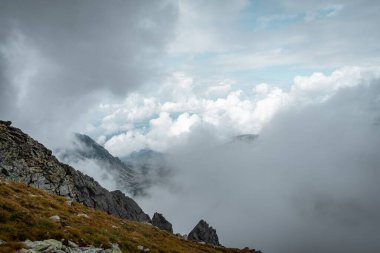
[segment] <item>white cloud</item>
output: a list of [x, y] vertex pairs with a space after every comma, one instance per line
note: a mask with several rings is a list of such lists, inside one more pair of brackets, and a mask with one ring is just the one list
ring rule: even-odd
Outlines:
[[[213, 136], [203, 134], [201, 145], [187, 147], [171, 156], [168, 163], [177, 170], [172, 182], [182, 187], [171, 191], [161, 187], [151, 188], [152, 198], [139, 200], [144, 209], [151, 213], [159, 209], [173, 222], [174, 230], [183, 233], [188, 233], [199, 219], [204, 218], [215, 227], [223, 245], [237, 247], [248, 246], [261, 249], [265, 252], [284, 253], [305, 252], [379, 252], [378, 235], [380, 203], [378, 196], [379, 190], [379, 169], [380, 127], [379, 123], [380, 111], [379, 95], [380, 91], [379, 79], [374, 79], [368, 85], [357, 78], [354, 86], [342, 86], [331, 93], [330, 99], [323, 102], [317, 100], [312, 104], [300, 104], [288, 107], [272, 119], [262, 130], [259, 137], [252, 145], [242, 142], [230, 142], [223, 145], [205, 146]], [[354, 77], [354, 69], [345, 69], [342, 76]], [[338, 77], [337, 82], [344, 82]], [[183, 208], [178, 213], [178, 206]], [[330, 78], [338, 75], [333, 73]]]
[[[174, 78], [179, 83], [176, 92], [166, 100], [158, 95], [156, 96], [145, 97], [140, 94], [134, 94], [128, 97], [125, 102], [116, 106], [112, 105], [106, 106], [107, 114], [104, 118], [100, 127], [104, 129], [106, 133], [115, 135], [104, 144], [115, 155], [122, 156], [139, 149], [148, 148], [162, 152], [173, 150], [177, 146], [185, 143], [201, 129], [212, 132], [219, 140], [225, 140], [235, 135], [251, 133], [260, 133], [261, 129], [279, 112], [292, 106], [302, 107], [309, 104], [322, 103], [342, 88], [359, 85], [365, 85], [372, 80], [380, 77], [380, 68], [347, 67], [336, 70], [329, 75], [315, 73], [310, 76], [296, 76], [292, 85], [288, 91], [265, 83], [258, 84], [253, 89], [253, 93], [246, 93], [241, 90], [229, 90], [227, 94], [217, 98], [206, 91], [213, 90], [215, 86], [208, 87], [205, 92], [201, 91], [195, 92], [192, 88], [195, 81], [183, 73], [175, 73]], [[176, 84], [172, 81], [169, 86], [173, 88]], [[163, 89], [169, 89], [166, 82]]]
[[231, 84], [227, 84], [221, 83], [221, 84], [208, 87], [206, 92], [206, 96], [213, 96], [220, 97], [226, 95], [231, 89]]

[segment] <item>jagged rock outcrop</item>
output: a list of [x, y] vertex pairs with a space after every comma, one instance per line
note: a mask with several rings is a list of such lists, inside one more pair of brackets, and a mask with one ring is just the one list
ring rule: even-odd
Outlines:
[[165, 218], [162, 214], [155, 212], [152, 219], [152, 224], [157, 227], [163, 230], [165, 230], [171, 233], [173, 233], [172, 224], [168, 221]]
[[220, 246], [219, 240], [215, 229], [210, 226], [209, 225], [206, 221], [202, 220], [199, 221], [199, 222], [188, 235], [188, 239], [191, 240], [208, 243], [213, 245]]
[[103, 188], [92, 178], [76, 170], [70, 166], [60, 162], [53, 156], [51, 151], [24, 133], [19, 129], [12, 127], [10, 122], [4, 121], [0, 121], [0, 176], [16, 181], [21, 182], [70, 199], [84, 204], [95, 209], [104, 211], [122, 218], [126, 218], [139, 221], [151, 222], [149, 216], [143, 212], [136, 202], [119, 191], [110, 192]]

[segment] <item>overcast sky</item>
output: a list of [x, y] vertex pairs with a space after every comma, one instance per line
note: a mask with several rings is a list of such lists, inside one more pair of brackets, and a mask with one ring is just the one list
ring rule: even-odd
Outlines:
[[[380, 66], [380, 2], [372, 0], [303, 1], [299, 0], [175, 1], [85, 1], [0, 0], [0, 118], [9, 121], [52, 149], [65, 146], [72, 132], [81, 132], [89, 135], [115, 155], [122, 157], [142, 149], [149, 149], [166, 154], [175, 173], [170, 186], [151, 188], [150, 197], [137, 200], [147, 212], [162, 211], [173, 223], [175, 230], [187, 234], [200, 218], [208, 219], [218, 231], [222, 243], [228, 246], [261, 248], [265, 252], [376, 252], [380, 250], [379, 188]], [[259, 138], [253, 143], [230, 142], [233, 137], [242, 134], [258, 134]]]

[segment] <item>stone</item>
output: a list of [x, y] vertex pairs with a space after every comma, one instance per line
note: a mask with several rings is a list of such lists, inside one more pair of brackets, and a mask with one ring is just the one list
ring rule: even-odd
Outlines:
[[145, 248], [141, 245], [138, 245], [137, 248], [139, 251], [143, 251], [144, 249]]
[[210, 226], [209, 225], [206, 221], [202, 220], [201, 220], [188, 235], [188, 239], [200, 242], [203, 242], [217, 246], [220, 246], [219, 240], [215, 229]]
[[34, 246], [34, 242], [29, 240], [26, 240], [24, 243], [27, 248], [32, 248]]
[[61, 220], [59, 216], [57, 215], [55, 215], [48, 218], [51, 219], [51, 220], [59, 222]]
[[41, 241], [32, 241], [28, 240], [24, 243], [27, 249], [22, 249], [21, 252], [26, 253], [48, 252], [61, 253], [122, 253], [117, 243], [111, 244], [111, 248], [107, 249], [99, 248], [93, 247], [95, 246], [80, 247], [75, 243], [71, 241], [68, 242], [68, 246], [63, 245], [62, 243], [56, 240], [52, 239]]
[[0, 120], [0, 124], [2, 124], [9, 127], [10, 125], [11, 127], [12, 122], [10, 121], [4, 121]]
[[49, 239], [47, 240], [34, 242], [33, 248], [32, 249], [38, 252], [45, 251], [45, 252], [49, 252], [57, 250], [61, 250], [63, 246], [61, 242], [53, 239]]
[[80, 213], [76, 215], [79, 217], [83, 217], [89, 219], [90, 218], [87, 214], [83, 213]]
[[68, 242], [68, 246], [72, 247], [73, 248], [78, 248], [79, 246], [75, 243], [69, 240]]
[[118, 244], [116, 243], [111, 245], [112, 246], [111, 250], [113, 250], [110, 252], [115, 253], [122, 253], [121, 249], [120, 249]]
[[168, 221], [165, 218], [162, 214], [155, 212], [152, 219], [152, 224], [157, 227], [163, 230], [167, 231], [171, 233], [173, 233], [172, 224]]
[[143, 252], [150, 252], [150, 249], [148, 248], [144, 248]]

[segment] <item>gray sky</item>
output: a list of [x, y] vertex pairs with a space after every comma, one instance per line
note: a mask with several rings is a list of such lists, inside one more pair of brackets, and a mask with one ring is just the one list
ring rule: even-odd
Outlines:
[[[3, 105], [0, 110], [2, 117], [12, 119], [48, 143], [50, 138], [61, 134], [62, 126], [69, 128], [77, 123], [78, 119], [92, 106], [102, 98], [113, 95], [124, 96], [129, 91], [151, 80], [159, 80], [158, 59], [172, 35], [178, 10], [172, 4], [158, 1], [153, 2], [141, 1], [114, 1], [111, 5], [101, 1], [45, 1], [0, 1], [1, 62], [2, 66], [1, 99]], [[60, 129], [55, 134], [53, 129]], [[40, 128], [46, 124], [46, 129]]]
[[[174, 175], [167, 187], [157, 185], [150, 189], [150, 196], [137, 201], [150, 213], [160, 211], [173, 223], [175, 230], [187, 234], [200, 218], [208, 220], [217, 230], [223, 243], [228, 246], [251, 246], [269, 252], [379, 252], [379, 188], [378, 175], [380, 76], [380, 14], [380, 2], [371, 0], [301, 1], [297, 0], [181, 1], [37, 1], [0, 0], [0, 118], [9, 120], [52, 149], [66, 145], [72, 131], [88, 134], [115, 155], [121, 157], [142, 149], [149, 149], [166, 154]], [[259, 134], [259, 139], [253, 144], [230, 142], [232, 137], [241, 134]], [[102, 170], [89, 162], [82, 169], [93, 176]]]

